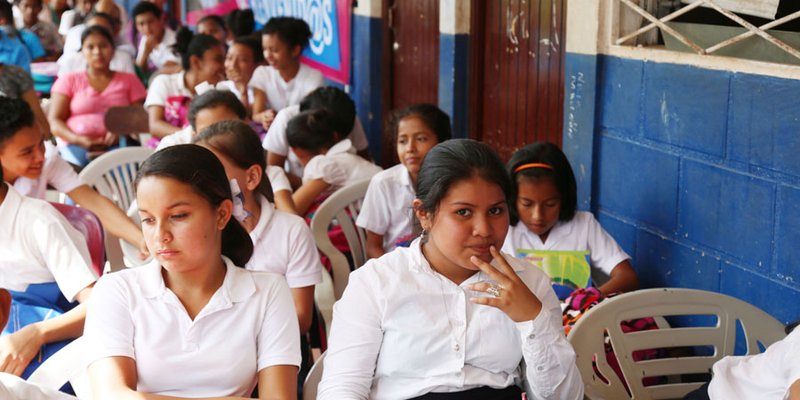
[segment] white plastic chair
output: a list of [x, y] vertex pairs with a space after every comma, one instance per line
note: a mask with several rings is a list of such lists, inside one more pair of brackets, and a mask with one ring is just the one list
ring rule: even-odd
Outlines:
[[303, 387], [303, 400], [316, 400], [317, 397], [318, 387], [322, 377], [325, 353], [322, 353], [307, 374]]
[[331, 296], [331, 277], [327, 275], [327, 271], [323, 271], [323, 282], [317, 285], [315, 292], [315, 301], [326, 323], [326, 329], [330, 329], [332, 318], [332, 304], [340, 298], [348, 282], [350, 270], [350, 264], [344, 254], [334, 247], [328, 236], [328, 228], [335, 219], [341, 227], [351, 252], [355, 268], [361, 267], [368, 259], [366, 252], [366, 231], [355, 225], [370, 180], [366, 179], [337, 190], [320, 205], [311, 221], [311, 228], [317, 248], [329, 258], [332, 266], [332, 289], [333, 296]]
[[[79, 174], [81, 181], [94, 188], [97, 192], [113, 201], [124, 211], [128, 210], [135, 198], [134, 194], [133, 181], [143, 161], [153, 153], [152, 149], [141, 147], [127, 147], [113, 150], [103, 154], [86, 166]], [[118, 238], [106, 233], [106, 253], [112, 270], [123, 268], [123, 255], [128, 265], [137, 265], [141, 263], [137, 258], [138, 250], [134, 246], [120, 245], [122, 241]]]
[[[734, 355], [737, 325], [741, 326], [746, 344], [746, 354], [757, 354], [773, 343], [785, 337], [784, 326], [765, 312], [741, 300], [719, 293], [692, 289], [662, 288], [635, 291], [605, 300], [586, 313], [575, 325], [568, 336], [577, 356], [576, 362], [585, 385], [585, 395], [591, 399], [679, 399], [703, 384], [695, 382], [674, 382], [674, 378], [683, 374], [700, 374], [709, 373], [714, 363], [725, 356]], [[715, 316], [715, 326], [687, 327], [661, 327], [657, 330], [623, 333], [620, 324], [624, 321], [647, 317], [665, 317], [670, 316]], [[698, 346], [713, 347], [713, 355], [686, 356], [634, 361], [631, 353], [640, 350]], [[607, 361], [604, 343], [606, 333], [610, 340], [631, 395], [626, 390], [623, 383]], [[642, 379], [647, 377], [670, 377], [665, 383], [644, 387]]]
[[90, 385], [86, 368], [87, 364], [85, 357], [86, 353], [85, 343], [83, 337], [79, 337], [74, 340], [51, 356], [34, 371], [28, 379], [28, 382], [45, 388], [57, 390], [69, 381], [78, 399], [83, 400], [92, 400]]

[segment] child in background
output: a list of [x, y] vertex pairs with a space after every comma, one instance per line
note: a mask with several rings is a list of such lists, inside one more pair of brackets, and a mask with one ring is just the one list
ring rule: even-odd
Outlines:
[[269, 62], [269, 66], [261, 66], [256, 69], [250, 82], [250, 86], [254, 88], [253, 117], [254, 121], [262, 124], [265, 130], [268, 130], [277, 112], [286, 107], [297, 104], [314, 89], [323, 85], [323, 78], [320, 72], [301, 63], [300, 58], [303, 49], [307, 46], [312, 34], [307, 23], [301, 19], [289, 17], [274, 17], [269, 20], [262, 30], [262, 45], [265, 59]]
[[[4, 181], [3, 166], [0, 162], [0, 261], [0, 287], [11, 291], [13, 300], [11, 308], [11, 323], [6, 326], [4, 317], [0, 320], [0, 371], [27, 378], [43, 361], [74, 338], [81, 336], [86, 310], [85, 303], [97, 278], [93, 269], [85, 239], [61, 214], [45, 201], [24, 196]], [[0, 124], [0, 136], [32, 123], [33, 116], [29, 110], [19, 117]], [[8, 107], [0, 107], [1, 111], [9, 111]]]
[[44, 140], [45, 136], [35, 125], [33, 119], [28, 119], [27, 115], [31, 114], [30, 107], [22, 100], [0, 97], [0, 114], [7, 117], [0, 121], [0, 126], [14, 127], [7, 129], [0, 129], [0, 161], [3, 165], [4, 180], [9, 183], [22, 195], [41, 199], [45, 199], [48, 186], [52, 187], [68, 196], [80, 206], [87, 209], [97, 215], [106, 230], [112, 234], [123, 239], [136, 246], [142, 251], [142, 259], [147, 254], [140, 228], [121, 210], [109, 199], [103, 196], [87, 185], [82, 183], [73, 168], [61, 158], [56, 147]]
[[248, 398], [258, 384], [259, 399], [296, 400], [298, 366], [300, 362], [298, 325], [290, 293], [284, 278], [277, 274], [251, 271], [242, 268], [251, 258], [253, 245], [247, 233], [232, 216], [233, 204], [230, 185], [221, 162], [207, 149], [194, 145], [177, 145], [155, 153], [143, 163], [134, 184], [145, 240], [155, 259], [146, 265], [104, 276], [95, 286], [85, 325], [85, 339], [92, 344], [87, 350], [88, 371], [94, 397], [100, 399], [143, 398]]
[[287, 140], [286, 126], [288, 122], [302, 111], [325, 109], [335, 118], [333, 128], [335, 132], [349, 132], [346, 136], [337, 138], [337, 141], [343, 138], [349, 139], [356, 150], [358, 155], [369, 161], [368, 142], [362, 126], [356, 115], [355, 103], [343, 90], [333, 87], [319, 87], [306, 96], [299, 104], [287, 107], [279, 112], [263, 140], [263, 148], [268, 151], [267, 164], [286, 169], [286, 173], [294, 189], [302, 184], [303, 167], [297, 158], [290, 150]]
[[222, 121], [209, 126], [196, 137], [195, 143], [212, 151], [221, 161], [233, 187], [239, 189], [239, 193], [234, 193], [234, 216], [249, 233], [254, 246], [253, 255], [245, 266], [248, 270], [274, 272], [285, 277], [291, 289], [301, 334], [308, 332], [313, 317], [314, 286], [321, 281], [321, 265], [311, 230], [299, 216], [275, 209], [270, 181], [265, 173], [266, 167], [264, 152], [260, 149], [258, 137], [249, 125], [241, 121]]
[[22, 0], [17, 3], [23, 17], [24, 30], [34, 33], [39, 39], [42, 46], [46, 52], [45, 60], [52, 61], [58, 59], [62, 52], [63, 42], [56, 26], [51, 22], [39, 20], [39, 15], [43, 8], [43, 0]]
[[0, 1], [0, 50], [0, 64], [16, 65], [22, 68], [29, 74], [31, 73], [30, 64], [37, 59], [47, 54], [35, 34], [24, 30], [18, 31], [14, 25], [12, 5], [6, 1]]
[[65, 37], [72, 26], [81, 25], [88, 16], [97, 0], [75, 0], [73, 9], [67, 10], [61, 14], [58, 33]]
[[136, 60], [136, 65], [145, 75], [162, 68], [179, 65], [180, 60], [171, 47], [176, 44], [177, 39], [176, 32], [169, 28], [162, 17], [163, 10], [154, 4], [146, 1], [142, 1], [132, 9], [132, 17], [136, 31], [141, 35], [138, 45]]
[[441, 110], [432, 104], [418, 104], [393, 112], [387, 124], [387, 132], [394, 140], [400, 164], [376, 174], [371, 180], [356, 224], [367, 230], [367, 255], [371, 258], [377, 258], [399, 246], [406, 247], [415, 236], [413, 232], [413, 212], [411, 204], [415, 196], [414, 188], [422, 161], [429, 150], [435, 145], [451, 138], [450, 118]]
[[224, 51], [220, 42], [210, 36], [202, 34], [195, 35], [187, 28], [181, 28], [177, 36], [176, 47], [181, 56], [182, 71], [174, 74], [159, 75], [150, 84], [144, 106], [148, 110], [150, 131], [154, 138], [148, 145], [154, 147], [158, 144], [158, 140], [163, 137], [176, 132], [185, 127], [188, 123], [187, 115], [190, 101], [196, 94], [195, 87], [204, 81], [213, 86], [224, 78]]
[[[189, 109], [188, 118], [191, 125], [162, 139], [156, 150], [161, 150], [165, 148], [179, 144], [187, 144], [192, 143], [194, 138], [209, 126], [222, 121], [244, 121], [246, 116], [246, 110], [233, 93], [221, 90], [210, 90], [193, 99]], [[281, 211], [296, 214], [292, 197], [291, 187], [282, 169], [274, 166], [269, 166], [265, 170], [272, 188], [275, 206]], [[264, 153], [259, 149], [259, 153]]]
[[588, 251], [592, 267], [597, 268], [610, 276], [610, 280], [598, 288], [602, 294], [606, 295], [617, 292], [627, 292], [638, 288], [638, 279], [627, 255], [589, 212], [576, 211], [577, 199], [575, 178], [568, 160], [562, 151], [554, 144], [541, 142], [526, 146], [515, 152], [506, 166], [517, 187], [516, 196], [513, 202], [511, 225], [502, 251], [518, 256], [521, 249], [548, 250]]
[[213, 37], [219, 41], [226, 49], [228, 44], [227, 39], [228, 30], [222, 17], [213, 14], [211, 15], [207, 15], [201, 18], [197, 23], [196, 28], [196, 32], [200, 34], [205, 34]]
[[339, 135], [334, 129], [336, 125], [334, 116], [325, 109], [302, 112], [290, 120], [286, 129], [288, 143], [292, 151], [304, 167], [303, 184], [292, 196], [299, 215], [306, 215], [314, 203], [321, 203], [321, 198], [344, 186], [369, 178], [381, 171], [380, 167], [355, 154], [356, 150], [349, 139], [338, 141]]
[[[248, 86], [251, 79], [256, 68], [264, 62], [261, 45], [258, 39], [253, 37], [236, 37], [229, 45], [224, 64], [226, 76], [227, 80], [220, 83], [228, 87], [239, 99], [248, 111], [247, 116], [251, 115], [254, 98], [253, 88]], [[261, 129], [263, 132], [263, 125]]]

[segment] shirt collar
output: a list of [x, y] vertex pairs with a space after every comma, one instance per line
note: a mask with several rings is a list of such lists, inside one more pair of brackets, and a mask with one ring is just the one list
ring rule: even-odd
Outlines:
[[266, 229], [270, 222], [275, 210], [273, 204], [268, 201], [264, 196], [258, 195], [261, 209], [261, 214], [257, 223], [253, 230], [250, 232], [250, 236], [255, 244], [257, 238], [261, 237], [263, 233]]
[[329, 156], [342, 153], [355, 153], [355, 148], [354, 148], [350, 139], [343, 139], [330, 148], [326, 154], [326, 156]]
[[[255, 283], [252, 277], [246, 269], [235, 266], [229, 258], [221, 256], [226, 265], [226, 271], [221, 288], [221, 293], [226, 303], [237, 303], [245, 300], [255, 293], [256, 289]], [[167, 291], [161, 272], [162, 268], [156, 259], [144, 266], [140, 267], [143, 271], [138, 280], [144, 296], [147, 298], [154, 298], [162, 295]]]

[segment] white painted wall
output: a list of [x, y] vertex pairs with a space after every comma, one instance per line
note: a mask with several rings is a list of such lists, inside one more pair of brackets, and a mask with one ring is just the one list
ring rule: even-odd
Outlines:
[[471, 14], [471, 6], [472, 0], [440, 0], [440, 7], [439, 11], [440, 17], [440, 33], [453, 35], [458, 34], [468, 34], [470, 30]]
[[375, 18], [380, 18], [382, 13], [382, 5], [383, 0], [358, 0], [355, 8], [353, 9], [353, 13], [356, 15]]

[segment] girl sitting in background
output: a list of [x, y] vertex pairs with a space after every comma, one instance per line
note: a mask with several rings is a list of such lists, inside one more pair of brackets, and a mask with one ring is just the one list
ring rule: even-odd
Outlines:
[[264, 57], [270, 65], [258, 67], [253, 74], [249, 85], [254, 88], [253, 115], [254, 122], [262, 123], [264, 130], [268, 130], [277, 112], [286, 107], [297, 104], [309, 93], [316, 88], [323, 85], [323, 78], [320, 72], [301, 63], [300, 59], [303, 49], [307, 46], [312, 34], [308, 24], [301, 19], [289, 17], [272, 17], [262, 29], [262, 43]]
[[173, 74], [159, 75], [151, 82], [144, 105], [148, 112], [150, 131], [154, 140], [147, 144], [153, 148], [158, 144], [158, 140], [163, 137], [176, 132], [188, 124], [187, 115], [190, 101], [196, 94], [195, 87], [204, 81], [212, 85], [224, 79], [224, 53], [221, 43], [213, 37], [202, 34], [195, 35], [186, 28], [181, 28], [178, 33], [176, 47], [181, 56], [183, 71]]
[[[486, 145], [475, 141], [460, 139], [446, 141], [433, 148], [426, 156], [418, 173], [414, 211], [424, 233], [407, 248], [399, 248], [367, 263], [353, 272], [343, 296], [334, 306], [334, 315], [318, 400], [380, 398], [517, 400], [521, 397], [519, 385], [525, 379], [529, 387], [528, 398], [577, 399], [583, 398], [583, 384], [575, 362], [575, 353], [561, 331], [560, 307], [547, 277], [541, 270], [499, 253], [508, 229], [508, 203], [514, 188], [498, 156]], [[519, 366], [523, 360], [526, 365], [524, 376]]]
[[302, 112], [290, 120], [286, 127], [287, 141], [292, 151], [304, 168], [301, 187], [297, 189], [293, 195], [295, 206], [300, 215], [306, 215], [314, 203], [318, 204], [329, 194], [342, 187], [371, 177], [381, 171], [380, 167], [355, 154], [356, 150], [348, 138], [337, 142], [339, 135], [334, 130], [335, 123], [334, 116], [324, 109]]
[[519, 250], [525, 249], [542, 250], [587, 250], [592, 265], [610, 276], [610, 280], [598, 288], [603, 295], [618, 292], [627, 292], [638, 288], [638, 280], [627, 255], [589, 212], [576, 211], [577, 199], [575, 178], [568, 160], [562, 151], [554, 144], [542, 142], [526, 146], [514, 153], [508, 163], [507, 168], [517, 187], [511, 215], [511, 227], [502, 250], [519, 257]]
[[434, 105], [426, 104], [418, 104], [393, 112], [387, 124], [387, 129], [394, 141], [400, 164], [376, 174], [371, 180], [356, 224], [367, 230], [367, 253], [370, 258], [377, 258], [399, 246], [407, 246], [414, 237], [413, 230], [413, 216], [411, 204], [415, 196], [414, 188], [420, 167], [425, 156], [432, 147], [451, 138], [450, 120], [447, 114]]
[[177, 145], [155, 153], [144, 162], [134, 183], [146, 242], [154, 257], [152, 262], [144, 266], [108, 275], [97, 282], [87, 316], [85, 334], [88, 344], [88, 370], [94, 397], [100, 399], [128, 398], [137, 394], [142, 398], [190, 398], [249, 397], [257, 383], [260, 399], [296, 399], [296, 378], [300, 357], [297, 320], [286, 280], [277, 274], [249, 271], [242, 268], [251, 258], [253, 245], [247, 233], [232, 216], [233, 206], [230, 184], [220, 161], [207, 149], [194, 145]]
[[314, 286], [321, 281], [321, 265], [311, 231], [301, 217], [275, 209], [270, 181], [265, 174], [266, 164], [264, 153], [260, 148], [258, 137], [249, 125], [240, 121], [222, 121], [214, 124], [202, 131], [194, 142], [212, 151], [221, 161], [228, 177], [240, 193], [234, 193], [234, 216], [249, 233], [254, 245], [253, 256], [245, 266], [249, 270], [274, 272], [286, 277], [293, 296], [301, 333], [306, 333], [310, 327], [313, 314]]
[[118, 106], [141, 105], [147, 94], [146, 90], [135, 74], [110, 70], [110, 65], [114, 52], [113, 37], [105, 28], [94, 25], [85, 29], [81, 35], [82, 52], [86, 60], [87, 67], [85, 71], [70, 73], [59, 77], [52, 89], [52, 99], [49, 111], [52, 130], [59, 140], [59, 149], [63, 158], [73, 164], [83, 167], [89, 163], [89, 152], [98, 152], [114, 148], [119, 138], [116, 134], [107, 130], [104, 122], [105, 112], [111, 107]]

